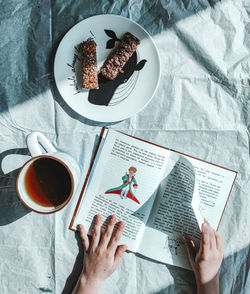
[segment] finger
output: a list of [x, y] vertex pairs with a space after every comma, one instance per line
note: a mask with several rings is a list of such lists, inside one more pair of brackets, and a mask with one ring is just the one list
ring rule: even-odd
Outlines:
[[195, 260], [196, 252], [195, 245], [194, 243], [187, 235], [183, 234], [183, 238], [185, 242], [185, 244], [187, 251], [189, 260], [191, 264], [192, 265]]
[[210, 237], [210, 248], [211, 250], [215, 250], [217, 246], [216, 247], [216, 242], [215, 233], [214, 229], [208, 224], [209, 231]]
[[100, 246], [106, 248], [108, 245], [110, 241], [116, 221], [116, 215], [111, 215], [113, 216], [110, 216], [109, 222], [105, 232], [102, 236], [101, 240], [100, 241]]
[[207, 224], [210, 237], [210, 248], [211, 250], [215, 250], [216, 248], [216, 243], [215, 232], [214, 230], [210, 225], [206, 219], [205, 218], [205, 223]]
[[222, 253], [224, 252], [224, 243], [222, 237], [216, 232], [215, 231], [216, 246], [218, 250]]
[[81, 237], [84, 249], [84, 251], [87, 251], [89, 248], [89, 239], [87, 234], [85, 230], [83, 225], [81, 223], [79, 226], [78, 224], [79, 234], [80, 232], [80, 237]]
[[116, 250], [115, 254], [114, 263], [114, 268], [116, 269], [120, 263], [124, 253], [126, 250], [127, 249], [127, 245], [120, 245]]
[[100, 238], [101, 232], [100, 234], [101, 226], [101, 221], [102, 217], [99, 213], [98, 215], [96, 215], [95, 223], [92, 236], [90, 247], [92, 250], [96, 248], [99, 244]]
[[210, 247], [210, 234], [208, 226], [208, 223], [206, 222], [205, 221], [202, 225], [202, 229], [201, 244], [200, 248], [202, 255], [207, 255], [209, 251]]
[[121, 237], [126, 224], [124, 224], [126, 223], [122, 221], [117, 224], [117, 227], [114, 228], [113, 235], [111, 237], [108, 247], [112, 252], [116, 252], [115, 251], [118, 245], [118, 243]]

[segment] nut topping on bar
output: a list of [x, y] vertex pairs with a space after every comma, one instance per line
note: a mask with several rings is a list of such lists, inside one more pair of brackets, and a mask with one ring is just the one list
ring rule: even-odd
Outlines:
[[94, 40], [89, 40], [82, 42], [80, 45], [80, 50], [82, 66], [82, 88], [87, 89], [98, 89], [98, 84], [97, 67], [96, 48], [96, 44]]
[[111, 80], [112, 80], [120, 73], [118, 72], [123, 72], [122, 69], [126, 63], [135, 51], [137, 47], [140, 43], [140, 40], [130, 33], [128, 32], [123, 35], [123, 37], [119, 46], [111, 56], [107, 58], [106, 62], [104, 64], [101, 68], [100, 71], [103, 76]]

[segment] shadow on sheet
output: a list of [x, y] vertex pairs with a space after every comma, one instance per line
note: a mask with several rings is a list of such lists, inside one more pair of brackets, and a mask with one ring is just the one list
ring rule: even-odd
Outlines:
[[[7, 12], [4, 18], [9, 20], [1, 22], [0, 33], [4, 36], [12, 36], [1, 49], [1, 56], [9, 56], [2, 65], [2, 74], [0, 80], [0, 94], [5, 98], [2, 102], [0, 108], [0, 112], [4, 112], [17, 105], [34, 98], [50, 90], [55, 99], [69, 116], [79, 120], [86, 124], [97, 126], [102, 124], [88, 120], [82, 117], [69, 108], [57, 91], [54, 81], [53, 74], [53, 66], [55, 53], [60, 42], [67, 31], [78, 22], [91, 16], [101, 14], [116, 14], [128, 17], [143, 26], [151, 35], [155, 35], [169, 28], [176, 23], [209, 7], [214, 7], [219, 0], [185, 1], [158, 1], [155, 3], [149, 0], [139, 1], [131, 6], [129, 0], [117, 1], [108, 6], [106, 1], [101, 1], [98, 6], [94, 1], [85, 1], [84, 6], [80, 0], [70, 3], [61, 0], [55, 1], [46, 1], [42, 4], [30, 2], [20, 4], [19, 9], [14, 1], [3, 3], [2, 10]], [[9, 21], [12, 23], [18, 23], [22, 18], [22, 25], [18, 26], [9, 26]], [[16, 44], [19, 44], [19, 50], [16, 50]]]
[[0, 226], [4, 226], [17, 220], [30, 212], [30, 210], [23, 205], [19, 199], [16, 190], [16, 181], [18, 173], [20, 168], [15, 169], [7, 173], [4, 173], [2, 166], [3, 159], [9, 155], [17, 154], [22, 155], [29, 155], [29, 150], [26, 148], [17, 148], [11, 149], [5, 151], [0, 154]]

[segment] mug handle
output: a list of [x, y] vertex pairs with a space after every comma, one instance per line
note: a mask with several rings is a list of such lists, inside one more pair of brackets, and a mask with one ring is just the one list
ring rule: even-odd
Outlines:
[[43, 152], [39, 144], [39, 143], [44, 147], [48, 154], [49, 153], [56, 152], [56, 150], [52, 144], [49, 141], [42, 133], [38, 132], [31, 132], [27, 137], [27, 145], [32, 157], [38, 156], [43, 154]]

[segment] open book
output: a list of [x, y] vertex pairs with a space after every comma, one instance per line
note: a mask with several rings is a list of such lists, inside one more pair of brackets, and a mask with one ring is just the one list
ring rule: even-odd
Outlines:
[[200, 228], [205, 217], [214, 229], [218, 229], [219, 224], [227, 201], [237, 174], [237, 172], [195, 158], [107, 128], [103, 128], [97, 151], [86, 179], [69, 228], [75, 231], [78, 224], [82, 223], [88, 231], [96, 214], [101, 213], [104, 219], [113, 214], [117, 215], [118, 219], [127, 222], [120, 244], [128, 244], [128, 250], [139, 253], [155, 260], [189, 269], [191, 269], [185, 250], [185, 245], [182, 239], [182, 233], [190, 235], [198, 244], [200, 237]]

